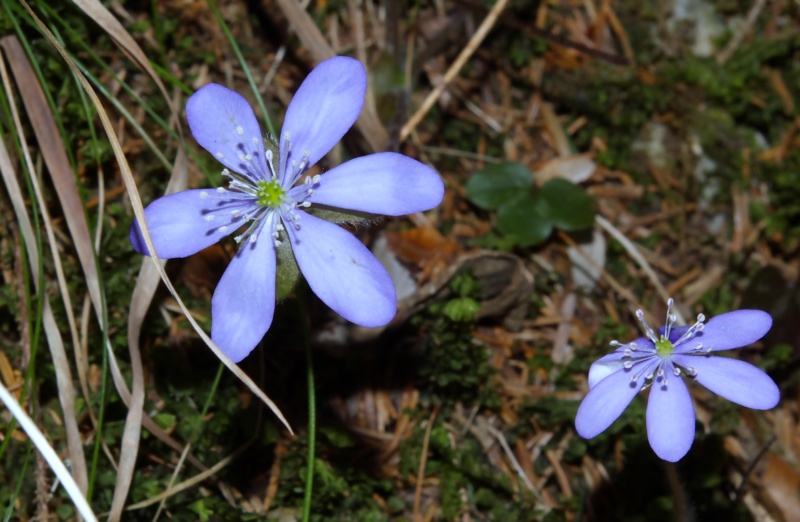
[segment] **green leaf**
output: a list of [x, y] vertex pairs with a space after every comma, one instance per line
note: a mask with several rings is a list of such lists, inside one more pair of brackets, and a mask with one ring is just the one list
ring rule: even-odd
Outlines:
[[549, 218], [549, 207], [543, 198], [529, 191], [523, 194], [519, 194], [500, 208], [497, 213], [498, 225], [501, 231], [514, 237], [519, 245], [524, 247], [536, 245], [546, 240], [552, 232], [552, 224]]
[[376, 215], [368, 213], [351, 210], [345, 210], [316, 204], [306, 211], [318, 218], [334, 223], [339, 224], [345, 223], [350, 224], [356, 223], [365, 224], [377, 219]]
[[447, 317], [452, 321], [457, 322], [466, 322], [471, 321], [480, 308], [480, 304], [473, 299], [468, 297], [458, 297], [447, 302], [442, 312]]
[[503, 163], [488, 166], [471, 177], [466, 186], [468, 197], [476, 206], [486, 209], [495, 209], [519, 195], [520, 191], [526, 190], [532, 186], [532, 174], [525, 166], [518, 163]]
[[300, 271], [292, 251], [288, 237], [284, 231], [280, 237], [281, 245], [276, 248], [277, 256], [276, 293], [276, 302], [280, 301], [287, 297], [299, 280], [300, 275]]
[[555, 178], [542, 185], [539, 194], [547, 203], [547, 215], [553, 226], [566, 231], [582, 230], [593, 226], [595, 214], [591, 198], [581, 187], [561, 178]]

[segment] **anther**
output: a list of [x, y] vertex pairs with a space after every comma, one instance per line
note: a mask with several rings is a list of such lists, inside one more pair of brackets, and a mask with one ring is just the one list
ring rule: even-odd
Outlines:
[[686, 370], [688, 370], [688, 374], [692, 377], [696, 377], [697, 373], [696, 369], [694, 367], [690, 367]]
[[619, 347], [623, 345], [617, 340], [613, 340], [608, 344], [613, 347]]
[[645, 377], [648, 381], [649, 380], [653, 379], [653, 372], [651, 371], [649, 371], [645, 373]]
[[629, 369], [632, 368], [633, 364], [633, 362], [629, 360], [624, 362], [623, 366], [625, 369]]
[[252, 155], [248, 154], [247, 153], [244, 157], [246, 161], [251, 161], [253, 159]]
[[226, 233], [228, 229], [228, 227], [226, 226], [222, 226], [218, 228], [218, 231], [221, 233]]
[[633, 383], [637, 382], [639, 376], [638, 374], [634, 374], [632, 375], [631, 376], [630, 381]]
[[235, 209], [231, 211], [230, 214], [232, 217], [237, 217], [241, 214], [241, 210], [237, 209]]
[[220, 152], [218, 152], [214, 155], [220, 160], [224, 158], [224, 155]]
[[277, 239], [275, 239], [274, 238], [273, 243], [275, 247], [278, 247], [283, 243]]
[[206, 222], [210, 222], [214, 220], [216, 216], [212, 214], [209, 214], [205, 216], [204, 219]]
[[279, 231], [284, 231], [285, 229], [285, 228], [282, 223], [278, 223], [276, 226], [276, 230]]
[[311, 206], [311, 202], [307, 201], [305, 201], [301, 203], [300, 202], [299, 207], [303, 208], [307, 208]]
[[679, 367], [674, 367], [673, 372], [676, 377], [679, 377], [681, 373], [681, 371]]
[[321, 176], [322, 175], [316, 174], [318, 175], [314, 175], [312, 179], [313, 183], [316, 184], [320, 182]]
[[624, 357], [631, 357], [632, 353], [632, 351], [628, 348], [626, 348], [623, 352]]
[[223, 194], [227, 192], [227, 190], [223, 187], [220, 186], [219, 188], [218, 186], [216, 190], [218, 194]]
[[249, 241], [252, 245], [253, 244], [255, 243], [257, 238], [257, 234], [252, 234], [249, 239]]
[[256, 136], [252, 137], [252, 142], [254, 145], [258, 145], [259, 141], [259, 140]]
[[236, 129], [237, 134], [241, 135], [240, 136], [244, 134], [244, 131], [243, 127], [239, 126], [237, 126]]
[[657, 371], [657, 375], [658, 377], [662, 377], [664, 376], [664, 372], [663, 368], [659, 368]]
[[208, 192], [204, 190], [199, 193], [199, 197], [202, 199], [206, 199], [209, 197]]

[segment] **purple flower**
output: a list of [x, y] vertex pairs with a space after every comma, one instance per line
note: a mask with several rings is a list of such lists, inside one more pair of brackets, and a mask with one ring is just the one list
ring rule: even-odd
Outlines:
[[[348, 161], [320, 176], [302, 176], [338, 142], [359, 116], [365, 99], [367, 79], [363, 66], [353, 58], [335, 57], [320, 63], [305, 79], [287, 109], [279, 144], [264, 139], [252, 108], [241, 95], [217, 84], [209, 84], [199, 89], [187, 102], [186, 111], [190, 129], [197, 142], [224, 165], [223, 175], [231, 180], [227, 188], [189, 190], [159, 198], [144, 210], [157, 255], [169, 259], [189, 256], [233, 233], [240, 248], [221, 279], [212, 298], [212, 340], [236, 363], [252, 351], [271, 325], [275, 306], [277, 264], [295, 262], [318, 297], [344, 318], [361, 326], [376, 327], [388, 323], [396, 313], [396, 297], [393, 283], [383, 266], [360, 241], [336, 224], [317, 217], [312, 212], [338, 209], [395, 216], [432, 209], [442, 201], [444, 186], [436, 171], [413, 159], [394, 153], [377, 153]], [[137, 221], [131, 228], [130, 241], [138, 253], [149, 254]]]
[[695, 435], [695, 417], [691, 397], [681, 375], [685, 375], [726, 399], [746, 407], [764, 410], [776, 406], [779, 400], [779, 388], [765, 372], [745, 362], [729, 358], [710, 356], [712, 352], [743, 347], [760, 339], [772, 326], [770, 314], [757, 310], [741, 310], [725, 313], [706, 322], [703, 314], [698, 315], [696, 323], [690, 327], [674, 325], [676, 317], [669, 312], [674, 304], [671, 298], [668, 302], [667, 325], [659, 329], [658, 337], [645, 321], [643, 311], [637, 310], [637, 317], [643, 324], [646, 336], [627, 344], [611, 341], [617, 350], [591, 364], [588, 380], [590, 390], [579, 407], [576, 418], [576, 428], [579, 435], [588, 439], [600, 434], [617, 419], [640, 390], [651, 386], [646, 415], [646, 421], [649, 443], [657, 455], [664, 460], [676, 462], [688, 452]]

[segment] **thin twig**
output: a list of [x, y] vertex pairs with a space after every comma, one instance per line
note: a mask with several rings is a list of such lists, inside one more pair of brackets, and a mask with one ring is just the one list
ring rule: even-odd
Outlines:
[[420, 511], [421, 496], [428, 450], [431, 431], [438, 411], [438, 406], [436, 406], [430, 416], [424, 437], [420, 462], [418, 473], [414, 500], [412, 521], [419, 522], [421, 516]]
[[441, 82], [431, 92], [417, 111], [402, 128], [400, 134], [400, 142], [404, 141], [419, 124], [440, 97], [447, 86], [457, 75], [463, 66], [476, 50], [495, 24], [500, 14], [507, 4], [509, 0], [498, 0], [467, 44], [445, 74]]

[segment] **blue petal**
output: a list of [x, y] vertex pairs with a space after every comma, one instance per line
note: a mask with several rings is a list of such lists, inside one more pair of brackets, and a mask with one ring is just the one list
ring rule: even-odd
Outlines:
[[672, 462], [678, 461], [690, 450], [695, 434], [695, 416], [692, 401], [687, 388], [682, 379], [673, 375], [670, 367], [667, 371], [668, 382], [664, 386], [662, 378], [657, 378], [651, 388], [646, 415], [647, 430], [649, 443], [657, 455], [664, 460]]
[[588, 377], [588, 384], [590, 389], [606, 377], [623, 369], [624, 362], [622, 359], [623, 355], [622, 350], [619, 350], [602, 357], [593, 363], [590, 367]]
[[778, 404], [780, 397], [779, 389], [773, 380], [764, 372], [751, 364], [738, 360], [724, 357], [681, 355], [675, 354], [672, 359], [685, 369], [694, 368], [697, 372], [695, 380], [713, 392], [731, 401], [746, 407], [763, 410], [772, 408]]
[[315, 294], [327, 305], [347, 320], [365, 327], [376, 327], [386, 325], [396, 314], [396, 295], [392, 280], [382, 265], [360, 241], [339, 226], [300, 211], [294, 210], [300, 217], [298, 230], [290, 224], [286, 226], [295, 257], [302, 272]]
[[620, 416], [636, 394], [642, 387], [644, 383], [643, 372], [639, 372], [642, 376], [635, 382], [631, 381], [632, 372], [628, 370], [620, 370], [609, 375], [598, 382], [589, 392], [580, 405], [577, 413], [575, 423], [578, 434], [584, 438], [592, 438], [604, 431]]
[[[352, 58], [339, 56], [331, 58], [322, 62], [313, 69], [303, 82], [288, 106], [281, 134], [281, 153], [280, 180], [284, 187], [294, 183], [296, 179], [287, 179], [287, 167], [293, 160], [298, 163], [305, 159], [310, 167], [320, 160], [344, 135], [357, 119], [361, 111], [365, 99], [367, 83], [366, 71], [360, 62]], [[285, 144], [288, 133], [290, 148]]]
[[240, 173], [256, 181], [270, 178], [265, 156], [264, 139], [254, 113], [246, 99], [236, 92], [214, 83], [202, 87], [193, 94], [187, 102], [186, 109], [187, 118], [191, 132], [198, 143], [232, 171]]
[[758, 310], [739, 310], [722, 314], [711, 318], [705, 325], [703, 330], [690, 339], [679, 346], [676, 352], [683, 353], [691, 351], [700, 343], [706, 348], [711, 347], [712, 351], [732, 349], [749, 345], [761, 339], [769, 330], [772, 324], [772, 318], [768, 313]]
[[[438, 174], [429, 166], [401, 154], [386, 152], [361, 157], [349, 161], [329, 171], [321, 176], [318, 186], [314, 188], [313, 194], [307, 197], [307, 201], [339, 208], [386, 215], [397, 216], [428, 210], [438, 205], [443, 198], [444, 186]], [[302, 191], [304, 187], [300, 186], [294, 190]]]
[[265, 220], [257, 234], [254, 244], [246, 240], [224, 273], [214, 293], [212, 300], [212, 320], [211, 337], [220, 349], [234, 362], [240, 362], [256, 347], [270, 327], [273, 317], [275, 302], [276, 270], [276, 253], [271, 233], [275, 217], [271, 214]]
[[[165, 196], [154, 201], [145, 208], [145, 216], [158, 257], [166, 259], [187, 257], [217, 242], [222, 238], [236, 231], [243, 223], [242, 217], [233, 217], [230, 212], [237, 210], [243, 213], [252, 208], [253, 200], [242, 198], [228, 192], [221, 194], [213, 189], [193, 189]], [[130, 241], [135, 250], [141, 254], [149, 255], [138, 221], [134, 221], [130, 231]]]

